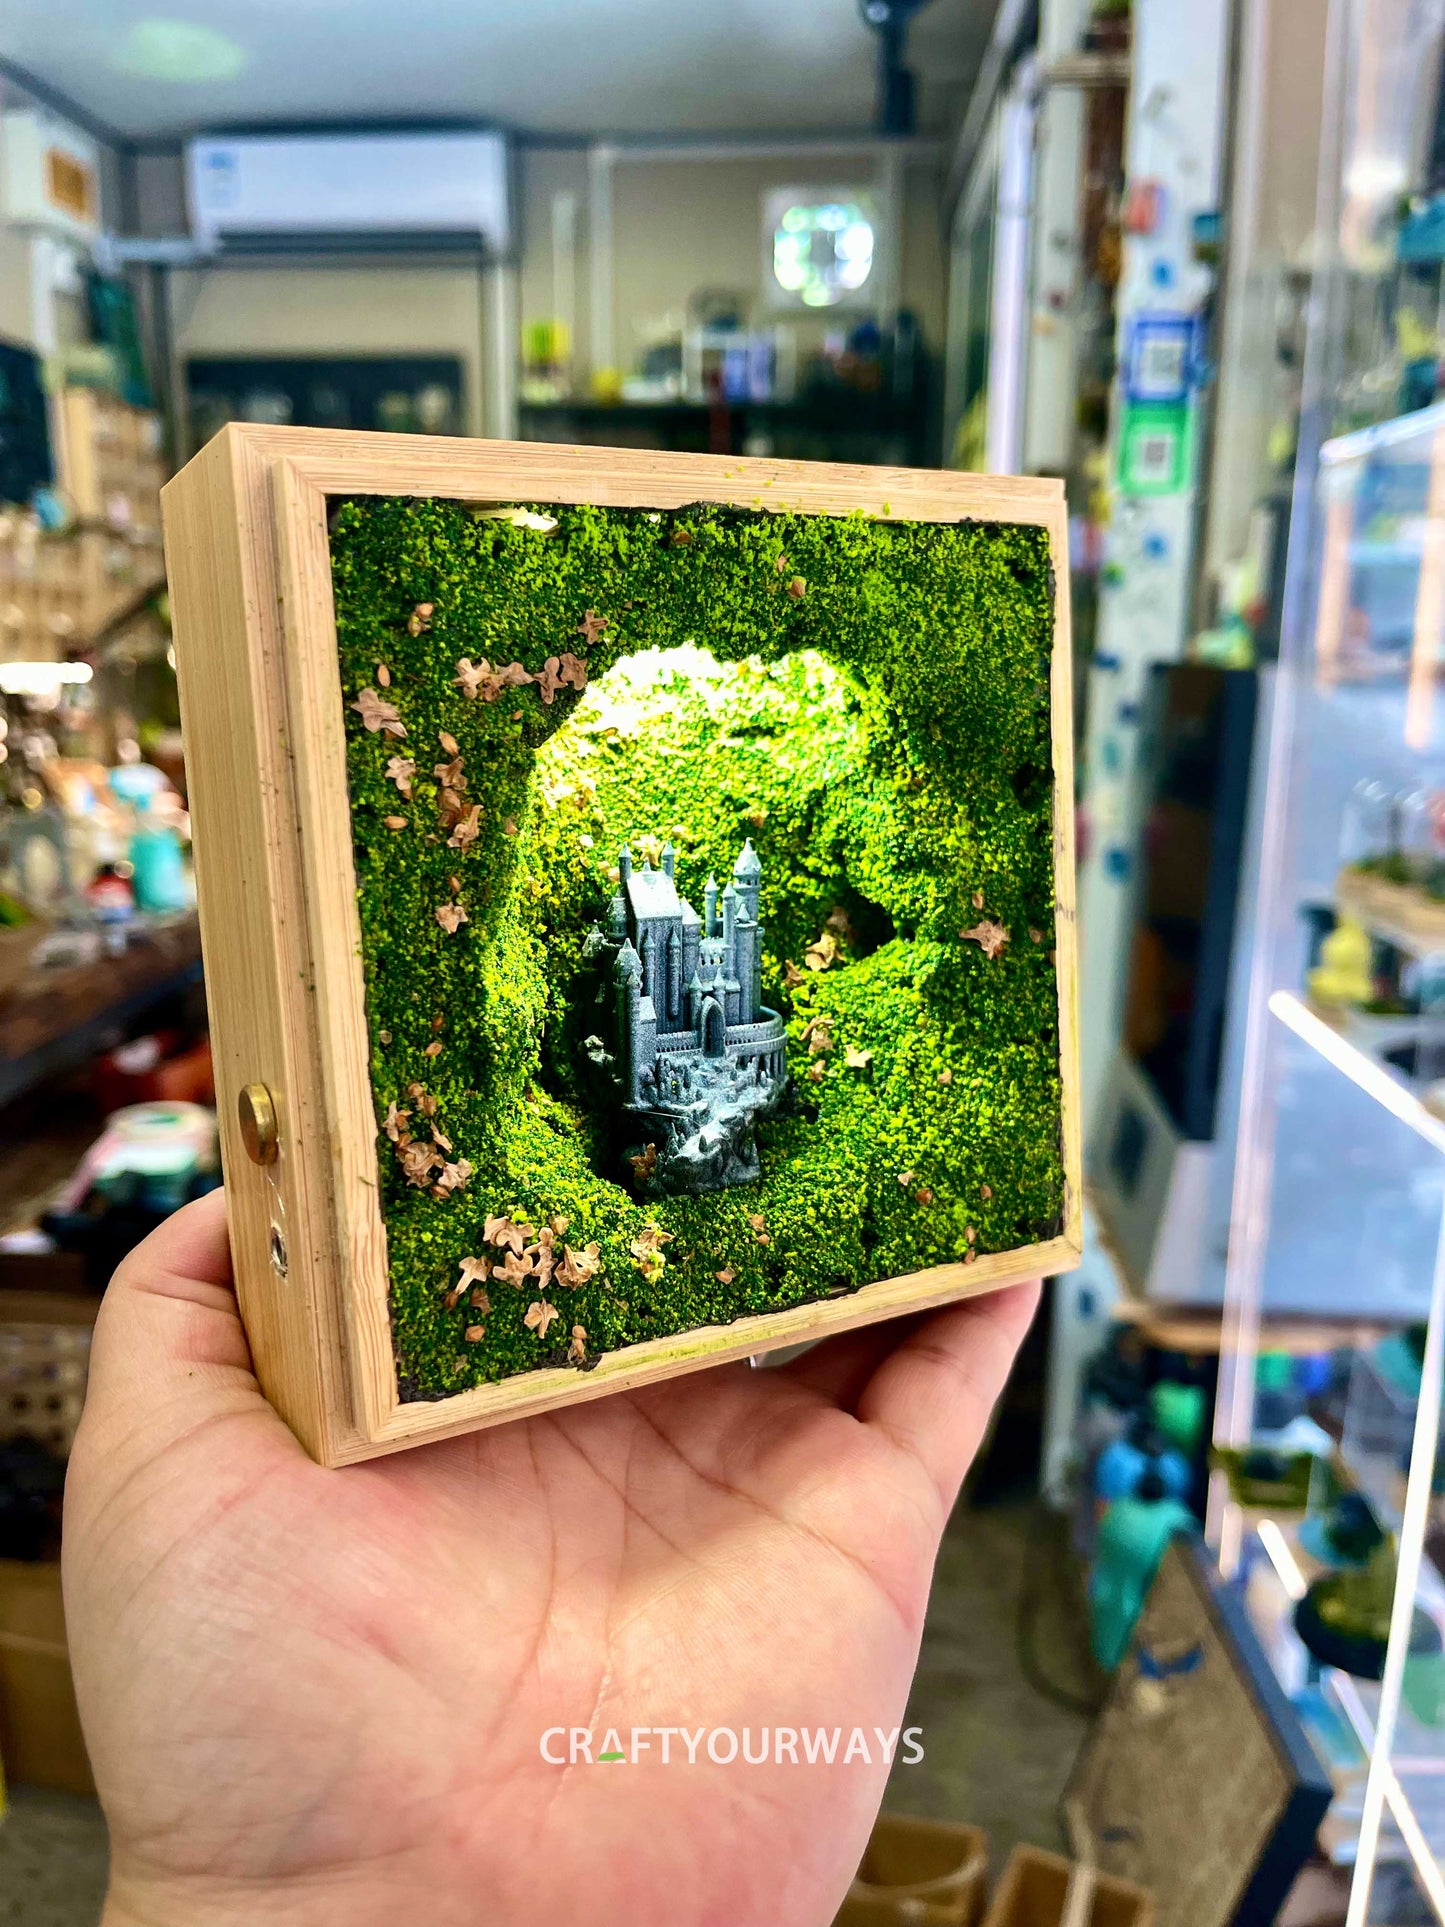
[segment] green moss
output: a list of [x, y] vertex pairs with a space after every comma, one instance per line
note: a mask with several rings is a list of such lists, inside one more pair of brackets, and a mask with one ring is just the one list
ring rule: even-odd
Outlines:
[[[553, 534], [478, 518], [458, 504], [383, 499], [339, 505], [332, 540], [364, 966], [378, 1119], [417, 1082], [437, 1100], [437, 1120], [473, 1175], [445, 1200], [407, 1184], [386, 1136], [378, 1136], [398, 1371], [404, 1396], [430, 1398], [556, 1360], [574, 1322], [586, 1328], [588, 1353], [855, 1289], [876, 1279], [1050, 1236], [1061, 1213], [1048, 684], [1053, 592], [1043, 531], [1003, 525], [910, 525], [699, 507], [665, 514], [563, 507]], [[725, 878], [745, 834], [764, 862], [765, 990], [787, 1013], [800, 1112], [763, 1128], [759, 1184], [641, 1206], [606, 1174], [605, 1121], [591, 1115], [579, 1041], [594, 1026], [580, 947], [609, 895], [618, 843], [656, 832], [677, 844], [679, 886], [697, 902], [709, 870]], [[568, 1243], [598, 1242], [603, 1268], [586, 1286], [549, 1293], [562, 1315], [545, 1340], [522, 1324], [531, 1295], [493, 1282], [482, 1341], [463, 1339], [475, 1314], [444, 1302], [462, 1255], [482, 1254], [485, 1217], [515, 1211], [536, 1224], [565, 1216]], [[587, 692], [509, 689], [495, 702], [468, 699], [454, 681], [459, 658], [538, 670], [569, 648], [587, 661]], [[448, 848], [438, 814], [439, 731], [455, 739], [481, 826], [469, 849]], [[351, 705], [384, 661], [406, 741], [369, 731]], [[838, 963], [787, 986], [830, 915], [845, 935]], [[646, 1276], [629, 1248], [648, 1222], [673, 1236]], [[1009, 945], [993, 959], [959, 933], [986, 917], [1006, 927]], [[831, 1017], [834, 1049], [811, 1059], [803, 1030], [819, 1014]], [[455, 876], [468, 920], [452, 935], [437, 923]], [[384, 772], [397, 752], [418, 764], [409, 802]], [[594, 641], [578, 630], [588, 609], [608, 618]], [[416, 604], [434, 604], [429, 630], [407, 629]]]

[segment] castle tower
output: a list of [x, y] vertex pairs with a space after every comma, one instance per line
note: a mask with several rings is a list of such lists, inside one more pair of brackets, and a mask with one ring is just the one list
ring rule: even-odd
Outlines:
[[749, 838], [745, 840], [733, 871], [733, 882], [754, 923], [759, 922], [759, 903], [761, 864]]
[[695, 909], [684, 899], [682, 905], [681, 930], [682, 949], [681, 964], [681, 981], [684, 986], [689, 986], [697, 971], [701, 930], [700, 922]]
[[669, 841], [663, 845], [660, 857], [661, 870], [670, 878], [675, 877], [675, 853], [673, 844]]
[[736, 964], [735, 975], [740, 987], [738, 1022], [747, 1023], [753, 1022], [757, 1014], [757, 999], [758, 927], [744, 903], [739, 909], [735, 929], [736, 951]]
[[666, 984], [665, 1017], [669, 1026], [674, 1026], [680, 1021], [682, 978], [682, 941], [679, 929], [675, 926], [668, 936], [666, 950]]
[[737, 938], [736, 925], [739, 899], [735, 887], [729, 882], [722, 894], [722, 922], [723, 926], [722, 973], [725, 989], [724, 1003], [728, 1024], [737, 1023], [740, 1015], [740, 980], [737, 958]]
[[642, 982], [642, 967], [640, 959], [629, 941], [624, 940], [614, 965], [614, 978], [616, 989], [618, 1039], [628, 1103], [636, 1103], [639, 1098], [640, 1057], [637, 1049]]
[[718, 888], [715, 876], [710, 876], [706, 885], [704, 894], [705, 904], [704, 935], [711, 937], [718, 933], [717, 905]]
[[618, 864], [620, 876], [620, 889], [624, 894], [632, 873], [633, 863], [632, 853], [629, 846], [624, 844], [619, 851]]

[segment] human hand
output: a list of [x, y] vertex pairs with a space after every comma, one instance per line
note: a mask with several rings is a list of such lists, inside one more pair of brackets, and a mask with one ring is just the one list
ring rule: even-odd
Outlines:
[[[938, 1538], [1038, 1298], [1036, 1285], [981, 1297], [924, 1318], [836, 1338], [779, 1370], [726, 1366], [336, 1471], [313, 1464], [259, 1394], [233, 1297], [220, 1194], [181, 1211], [122, 1264], [102, 1306], [66, 1492], [65, 1597], [76, 1688], [113, 1851], [105, 1927], [333, 1927], [416, 1919], [429, 1927], [587, 1922], [593, 1927], [821, 1927], [832, 1918], [863, 1847], [888, 1772], [872, 1730], [898, 1727], [914, 1669]], [[541, 1754], [547, 1729], [590, 1729], [595, 1755], [608, 1729], [670, 1728], [773, 1729], [857, 1727], [870, 1737], [872, 1764], [715, 1763], [673, 1737], [666, 1766], [655, 1734], [635, 1765], [551, 1764]]]

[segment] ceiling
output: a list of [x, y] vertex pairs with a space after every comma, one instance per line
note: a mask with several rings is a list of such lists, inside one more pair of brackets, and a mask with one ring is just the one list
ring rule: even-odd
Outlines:
[[[130, 138], [153, 138], [238, 123], [467, 117], [556, 135], [863, 132], [872, 124], [876, 49], [853, 0], [465, 0], [74, 0], [4, 0], [0, 5], [0, 54]], [[913, 26], [909, 61], [919, 78], [920, 132], [942, 133], [960, 112], [989, 34], [995, 0], [933, 0]]]

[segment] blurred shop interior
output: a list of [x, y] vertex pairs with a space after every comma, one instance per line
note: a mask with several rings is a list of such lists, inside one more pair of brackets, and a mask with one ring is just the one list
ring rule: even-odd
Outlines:
[[944, 1546], [909, 1715], [928, 1729], [927, 1766], [895, 1773], [878, 1833], [842, 1920], [913, 1920], [898, 1892], [931, 1881], [932, 1919], [1024, 1923], [1445, 1922], [1445, 891], [1445, 79], [1445, 0], [756, 0], [720, 9], [525, 7], [380, 6], [279, 10], [239, 0], [178, 0], [174, 18], [99, 0], [15, 5], [0, 24], [0, 1770], [0, 1891], [27, 1924], [94, 1919], [106, 1846], [69, 1685], [56, 1559], [66, 1450], [80, 1412], [94, 1310], [115, 1263], [163, 1216], [221, 1181], [158, 497], [162, 482], [230, 420], [1058, 476], [1067, 488], [1075, 658], [1088, 1250], [1047, 1301]]

